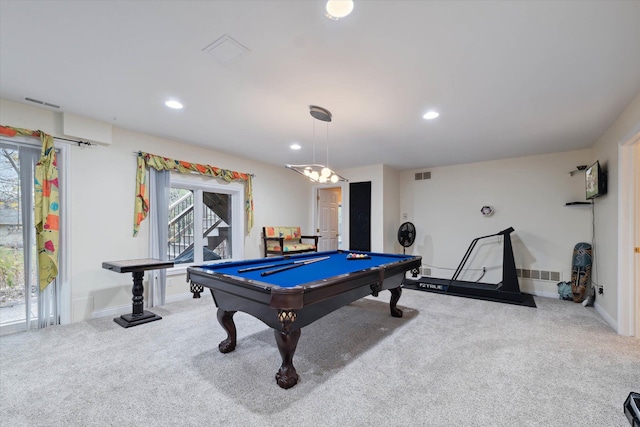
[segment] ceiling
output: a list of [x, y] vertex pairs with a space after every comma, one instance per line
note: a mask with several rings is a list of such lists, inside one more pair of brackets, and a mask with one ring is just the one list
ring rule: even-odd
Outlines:
[[[336, 22], [324, 17], [324, 0], [287, 1], [26, 1], [0, 0], [0, 97], [32, 105], [26, 97], [58, 105], [53, 111], [69, 112], [109, 122], [116, 126], [279, 165], [313, 162], [314, 144], [317, 163], [327, 163], [335, 169], [381, 164], [404, 170], [591, 148], [640, 91], [640, 1], [386, 1], [356, 0], [353, 14]], [[208, 54], [205, 48], [226, 35], [248, 50], [236, 58], [229, 42]], [[318, 105], [333, 112], [331, 124], [314, 120], [309, 114], [309, 105]], [[169, 110], [163, 103], [171, 97], [185, 104], [183, 110]], [[436, 120], [423, 120], [422, 115], [431, 108], [441, 112]], [[303, 147], [296, 152], [288, 148], [295, 141]]]

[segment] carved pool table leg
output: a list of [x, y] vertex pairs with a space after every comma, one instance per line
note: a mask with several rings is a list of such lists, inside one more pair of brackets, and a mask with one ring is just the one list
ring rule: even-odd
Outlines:
[[237, 336], [235, 324], [233, 320], [233, 317], [236, 312], [234, 311], [226, 311], [218, 307], [217, 318], [220, 324], [227, 333], [227, 338], [221, 342], [218, 347], [221, 353], [228, 353], [234, 350], [236, 345], [236, 340]]
[[298, 375], [292, 361], [297, 345], [302, 330], [298, 329], [292, 332], [286, 333], [274, 329], [276, 341], [282, 358], [282, 364], [275, 376], [277, 382], [279, 386], [285, 389], [293, 387], [298, 381]]
[[402, 291], [401, 287], [398, 287], [396, 288], [389, 289], [392, 295], [391, 298], [390, 303], [390, 307], [391, 315], [394, 317], [402, 317], [403, 315], [403, 311], [395, 306], [400, 298]]

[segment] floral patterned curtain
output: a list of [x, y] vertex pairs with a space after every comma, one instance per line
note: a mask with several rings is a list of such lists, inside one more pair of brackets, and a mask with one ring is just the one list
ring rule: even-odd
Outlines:
[[34, 181], [35, 197], [35, 215], [36, 245], [38, 256], [39, 286], [41, 292], [57, 277], [59, 261], [58, 257], [59, 243], [59, 220], [60, 216], [58, 174], [57, 162], [53, 137], [43, 132], [5, 126], [0, 126], [0, 134], [9, 137], [15, 137], [15, 135], [40, 137], [42, 144], [41, 156], [36, 165]]
[[241, 181], [245, 183], [245, 208], [247, 231], [248, 234], [253, 225], [252, 175], [223, 169], [212, 166], [199, 164], [176, 160], [143, 152], [138, 152], [137, 160], [136, 183], [136, 192], [134, 212], [134, 226], [133, 237], [137, 235], [141, 222], [147, 217], [149, 210], [148, 188], [146, 182], [147, 177], [146, 168], [152, 168], [159, 170], [165, 170], [183, 173], [191, 173], [195, 172], [204, 175], [210, 176], [230, 182], [237, 181]]

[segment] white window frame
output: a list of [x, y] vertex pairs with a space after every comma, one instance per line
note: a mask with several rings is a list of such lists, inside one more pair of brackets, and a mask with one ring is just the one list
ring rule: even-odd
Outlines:
[[[178, 187], [193, 190], [195, 191], [194, 200], [202, 200], [202, 191], [218, 193], [231, 195], [232, 222], [231, 243], [233, 250], [233, 255], [231, 259], [227, 259], [214, 261], [197, 261], [203, 254], [195, 249], [201, 242], [198, 241], [203, 238], [198, 234], [194, 236], [194, 262], [179, 264], [168, 270], [168, 274], [176, 274], [186, 272], [187, 267], [196, 265], [211, 264], [243, 259], [244, 250], [244, 235], [245, 231], [244, 210], [244, 187], [241, 183], [233, 182], [227, 183], [211, 177], [193, 174], [183, 174], [172, 172], [170, 176], [170, 188]], [[202, 209], [195, 209], [194, 214], [194, 220], [202, 224]]]

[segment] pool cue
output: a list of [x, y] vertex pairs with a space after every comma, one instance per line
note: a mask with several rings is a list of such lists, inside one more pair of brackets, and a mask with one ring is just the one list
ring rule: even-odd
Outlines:
[[328, 256], [326, 257], [318, 258], [309, 260], [284, 267], [264, 272], [261, 273], [261, 276], [265, 276], [277, 273], [295, 268], [313, 263], [320, 261], [322, 261], [331, 258]]
[[[306, 262], [306, 261], [303, 260], [299, 260], [295, 261], [278, 264], [272, 264], [260, 266], [250, 267], [239, 269], [238, 268], [238, 273], [242, 273], [247, 272], [276, 267], [284, 266]], [[307, 260], [308, 261], [315, 260], [320, 260], [320, 258], [313, 258], [315, 259]]]

